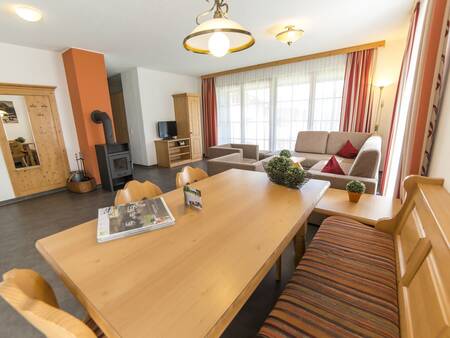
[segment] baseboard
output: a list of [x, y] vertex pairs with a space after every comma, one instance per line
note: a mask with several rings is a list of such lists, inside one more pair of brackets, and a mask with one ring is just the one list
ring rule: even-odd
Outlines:
[[[53, 194], [60, 192], [67, 191], [69, 190], [65, 187], [61, 187], [63, 188], [59, 188], [46, 191], [33, 194], [25, 196], [18, 197], [11, 199], [0, 201], [0, 207], [3, 206], [9, 205], [28, 200]], [[96, 188], [96, 190], [102, 187], [99, 183]]]

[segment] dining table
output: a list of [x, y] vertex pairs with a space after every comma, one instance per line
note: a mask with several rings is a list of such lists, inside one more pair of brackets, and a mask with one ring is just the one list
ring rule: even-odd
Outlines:
[[329, 186], [329, 182], [311, 179], [295, 189], [272, 183], [265, 173], [232, 169], [191, 184], [191, 187], [201, 190], [202, 210], [185, 206], [183, 188], [177, 189], [161, 195], [176, 220], [174, 225], [158, 230], [102, 243], [96, 242], [97, 219], [86, 222], [37, 241], [36, 248], [107, 336], [131, 338], [144, 337], [219, 337], [227, 327], [286, 249], [294, 240], [297, 257], [301, 256], [305, 248], [305, 231], [308, 217]]

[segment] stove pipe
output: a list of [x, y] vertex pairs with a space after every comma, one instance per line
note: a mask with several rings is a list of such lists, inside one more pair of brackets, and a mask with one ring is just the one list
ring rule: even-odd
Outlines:
[[115, 144], [115, 141], [113, 131], [112, 123], [107, 113], [99, 111], [100, 110], [96, 110], [91, 113], [91, 118], [94, 123], [98, 124], [102, 124], [103, 126], [104, 133], [106, 144]]

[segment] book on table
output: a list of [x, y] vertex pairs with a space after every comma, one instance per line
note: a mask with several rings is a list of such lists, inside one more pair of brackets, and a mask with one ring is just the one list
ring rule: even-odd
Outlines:
[[97, 242], [104, 242], [145, 232], [160, 229], [175, 224], [175, 219], [161, 196], [153, 199], [146, 199], [138, 202], [116, 206], [102, 208], [98, 210], [97, 237]]

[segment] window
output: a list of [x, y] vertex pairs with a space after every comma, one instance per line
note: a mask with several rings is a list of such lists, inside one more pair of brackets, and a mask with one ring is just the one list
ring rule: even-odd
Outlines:
[[218, 105], [218, 131], [220, 143], [245, 143], [258, 144], [264, 150], [294, 149], [298, 132], [306, 130], [322, 130], [331, 131], [339, 129], [341, 107], [345, 70], [346, 57], [344, 55], [288, 65], [216, 78], [216, 89]]

